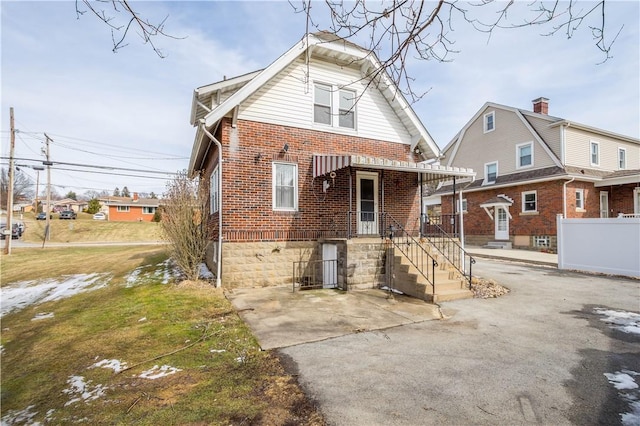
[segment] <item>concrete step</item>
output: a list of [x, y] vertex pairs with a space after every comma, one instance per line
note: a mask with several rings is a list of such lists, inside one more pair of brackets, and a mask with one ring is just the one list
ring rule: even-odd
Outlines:
[[465, 299], [469, 298], [473, 298], [473, 294], [470, 290], [466, 289], [450, 290], [440, 290], [436, 286], [436, 294], [432, 301], [434, 303], [438, 303], [455, 300]]

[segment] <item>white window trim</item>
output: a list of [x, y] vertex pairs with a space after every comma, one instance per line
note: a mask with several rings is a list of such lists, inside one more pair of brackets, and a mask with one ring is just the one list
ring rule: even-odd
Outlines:
[[[484, 133], [488, 133], [494, 131], [496, 127], [495, 112], [496, 111], [492, 111], [483, 115], [483, 129]], [[488, 118], [490, 115], [492, 118], [492, 123], [493, 127], [490, 129], [487, 128]]]
[[210, 178], [210, 185], [209, 189], [210, 195], [210, 214], [216, 214], [219, 210], [220, 197], [219, 196], [219, 166], [216, 166], [212, 172]]
[[[584, 206], [585, 204], [584, 193], [584, 189], [580, 188], [575, 190], [576, 194], [576, 206], [575, 204], [576, 211], [579, 211], [584, 212], [585, 210]], [[577, 195], [579, 192], [580, 196], [581, 206], [578, 206], [578, 199]]]
[[[538, 213], [538, 202], [537, 193], [536, 189], [531, 191], [525, 191], [521, 193], [521, 211], [523, 214], [527, 214]], [[531, 195], [529, 194], [534, 194], [535, 196], [535, 209], [533, 210], [526, 210], [525, 207], [525, 199], [526, 195]]]
[[460, 206], [460, 201], [458, 198], [456, 201], [456, 213], [458, 213], [462, 211], [463, 213], [467, 213], [468, 204], [466, 198], [463, 198], [462, 203], [462, 209]]
[[[532, 141], [528, 142], [519, 144], [516, 145], [516, 169], [524, 169], [533, 167], [534, 163], [534, 146]], [[524, 165], [524, 166], [520, 164], [520, 149], [526, 146], [530, 146], [531, 152], [531, 164], [527, 165]]]
[[[485, 163], [484, 166], [484, 177], [482, 185], [490, 185], [495, 183], [496, 182], [499, 175], [499, 170], [498, 161], [494, 161], [494, 162]], [[488, 166], [494, 164], [495, 164], [496, 168], [496, 179], [493, 181], [489, 182], [488, 179], [488, 175], [487, 170]]]
[[[357, 90], [327, 83], [320, 81], [314, 81], [314, 89], [312, 92], [312, 105], [315, 106], [315, 85], [325, 86], [329, 88], [331, 93], [330, 116], [331, 124], [328, 124], [316, 122], [312, 112], [312, 122], [314, 126], [327, 128], [338, 129], [345, 131], [356, 131], [358, 126], [357, 100], [358, 96]], [[353, 95], [354, 103], [352, 107], [352, 110], [354, 114], [354, 127], [346, 127], [340, 126], [340, 93], [343, 91], [349, 92]]]
[[[594, 141], [590, 141], [589, 150], [589, 157], [590, 165], [595, 166], [599, 166], [600, 164], [600, 146], [599, 142]], [[597, 162], [593, 162], [593, 146], [597, 146], [597, 153], [596, 151], [597, 158]]]
[[634, 214], [639, 215], [640, 213], [640, 188], [636, 187], [633, 192], [634, 194]]
[[[272, 164], [272, 207], [274, 211], [289, 212], [298, 212], [298, 194], [299, 190], [298, 183], [298, 164], [296, 163], [278, 161], [274, 161]], [[294, 204], [293, 208], [283, 207], [276, 207], [276, 169], [277, 165], [285, 165], [294, 166], [295, 170], [294, 175]]]
[[[621, 170], [626, 170], [627, 168], [627, 163], [626, 148], [618, 147], [618, 159], [617, 157], [618, 169]], [[624, 153], [624, 157], [623, 159], [624, 161], [622, 166], [620, 165], [621, 161], [621, 157], [620, 154], [623, 153]]]

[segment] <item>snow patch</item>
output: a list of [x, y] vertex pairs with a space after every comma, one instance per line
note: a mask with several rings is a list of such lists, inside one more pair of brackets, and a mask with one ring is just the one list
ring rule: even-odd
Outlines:
[[139, 319], [138, 322], [143, 322], [147, 321], [147, 318], [145, 317], [143, 317]]
[[35, 405], [31, 405], [23, 410], [9, 410], [6, 415], [1, 418], [2, 426], [8, 425], [21, 424], [31, 424], [29, 425], [40, 424], [31, 422], [31, 419], [39, 413], [31, 410], [35, 407]]
[[210, 352], [213, 353], [223, 353], [227, 351], [223, 349], [222, 349], [211, 349]]
[[134, 286], [152, 282], [160, 282], [163, 284], [167, 284], [171, 281], [175, 281], [179, 274], [176, 268], [172, 264], [171, 260], [168, 259], [154, 266], [142, 266], [135, 269], [128, 274], [125, 279], [125, 286], [129, 288]]
[[384, 286], [379, 289], [386, 291], [390, 291], [396, 294], [405, 294], [399, 290], [391, 288], [387, 286]]
[[636, 334], [640, 334], [640, 314], [624, 311], [619, 311], [602, 308], [595, 308], [594, 312], [600, 315], [606, 316], [607, 317], [600, 320], [611, 325], [611, 328], [627, 333]]
[[91, 274], [79, 274], [62, 277], [61, 279], [30, 280], [19, 282], [0, 288], [0, 318], [10, 312], [20, 310], [30, 305], [67, 298], [82, 292], [94, 290], [106, 286], [112, 277], [108, 274], [104, 274], [95, 273]]
[[112, 369], [116, 373], [120, 372], [127, 368], [127, 363], [116, 359], [104, 359], [88, 367], [89, 369], [94, 368], [101, 368]]
[[86, 402], [97, 399], [104, 395], [105, 391], [108, 389], [106, 386], [99, 384], [91, 387], [91, 380], [85, 382], [84, 376], [70, 376], [67, 382], [69, 384], [69, 388], [63, 390], [62, 392], [71, 396], [72, 398], [64, 404], [68, 406], [82, 400]]
[[629, 412], [623, 413], [620, 414], [622, 424], [625, 426], [640, 425], [640, 387], [636, 381], [635, 377], [640, 376], [640, 373], [629, 370], [623, 370], [612, 373], [603, 373], [610, 383], [619, 391], [618, 393], [622, 400], [629, 404]]
[[200, 279], [205, 280], [212, 281], [215, 277], [213, 273], [212, 273], [204, 263], [200, 263], [199, 266], [199, 275]]
[[151, 369], [143, 372], [139, 375], [139, 377], [153, 380], [159, 378], [174, 374], [182, 370], [175, 367], [167, 366], [169, 365], [164, 365], [160, 367], [158, 365], [154, 365]]
[[46, 319], [55, 317], [53, 312], [48, 312], [50, 313], [38, 313], [30, 320], [32, 321], [36, 321]]

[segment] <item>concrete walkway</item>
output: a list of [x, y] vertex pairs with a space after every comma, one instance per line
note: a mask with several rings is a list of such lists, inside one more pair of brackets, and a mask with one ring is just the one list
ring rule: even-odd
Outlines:
[[558, 262], [558, 254], [544, 253], [536, 251], [516, 249], [492, 249], [480, 247], [468, 246], [464, 249], [473, 256], [491, 259], [505, 260], [543, 266], [552, 266], [557, 268]]

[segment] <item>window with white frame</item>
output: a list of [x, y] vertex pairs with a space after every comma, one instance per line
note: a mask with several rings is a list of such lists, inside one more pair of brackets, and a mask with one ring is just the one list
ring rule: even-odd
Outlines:
[[517, 168], [522, 168], [531, 167], [533, 164], [533, 145], [532, 141], [527, 143], [516, 145], [517, 164]]
[[317, 123], [331, 125], [332, 123], [332, 117], [331, 113], [332, 107], [332, 89], [330, 85], [316, 83], [314, 86], [314, 122]]
[[142, 210], [143, 214], [154, 214], [156, 210], [156, 207], [144, 206]]
[[120, 212], [129, 212], [130, 210], [129, 206], [117, 206], [117, 211]]
[[593, 140], [590, 144], [590, 161], [591, 165], [599, 166], [599, 143], [597, 142], [593, 142]]
[[209, 189], [210, 195], [210, 214], [213, 214], [219, 211], [219, 166], [216, 166], [212, 173], [210, 177]]
[[496, 180], [498, 175], [498, 163], [496, 162], [492, 162], [494, 163], [489, 163], [485, 164], [485, 178], [483, 184], [488, 184], [495, 183]]
[[273, 162], [273, 209], [280, 211], [297, 211], [298, 205], [298, 168], [297, 164]]
[[[356, 92], [351, 90], [338, 88], [327, 84], [317, 83], [314, 86], [314, 123], [324, 124], [326, 125], [348, 129], [356, 129]], [[337, 120], [333, 119], [337, 116]]]
[[483, 123], [484, 121], [484, 133], [490, 132], [494, 130], [495, 128], [495, 111], [491, 112], [486, 114], [485, 113]]
[[466, 212], [467, 212], [467, 199], [463, 199], [462, 202], [462, 206], [460, 206], [460, 201], [461, 200], [457, 199], [456, 204], [456, 212], [461, 212], [459, 211]]
[[537, 212], [537, 191], [528, 191], [522, 193], [522, 212]]
[[624, 148], [618, 148], [618, 167], [621, 171], [622, 170], [626, 169], [626, 149]]
[[576, 210], [584, 210], [584, 190], [582, 189], [576, 189], [575, 196], [576, 200], [575, 205]]

